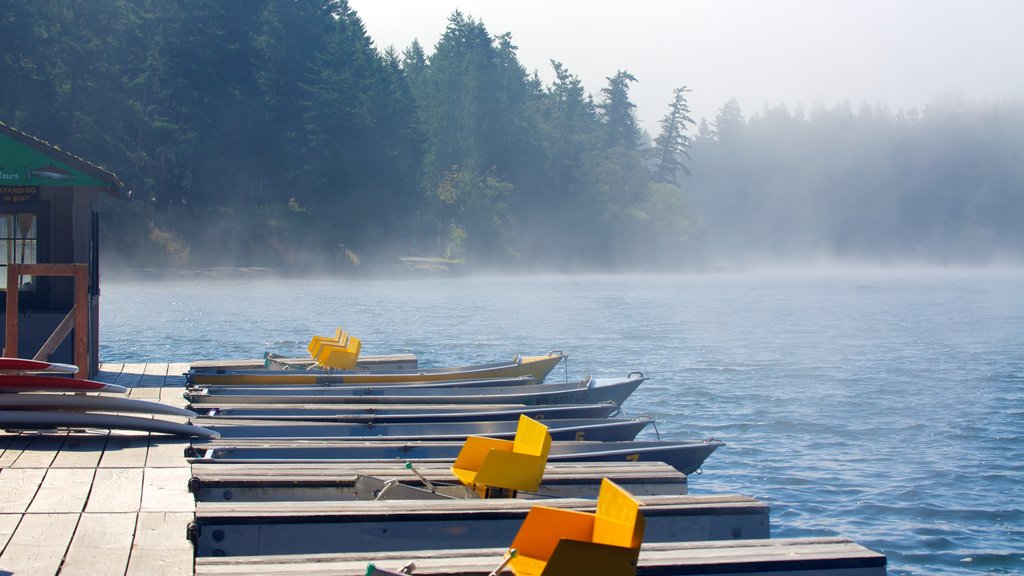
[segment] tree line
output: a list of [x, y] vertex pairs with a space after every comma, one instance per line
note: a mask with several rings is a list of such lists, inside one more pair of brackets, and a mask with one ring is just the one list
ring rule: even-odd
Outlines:
[[510, 34], [492, 35], [482, 22], [456, 11], [431, 53], [415, 42], [401, 52], [376, 47], [346, 0], [189, 0], [112, 0], [102, 3], [61, 0], [33, 3], [5, 0], [0, 32], [5, 39], [0, 119], [113, 170], [132, 190], [133, 199], [104, 206], [104, 249], [136, 264], [269, 266], [331, 264], [410, 254], [464, 258], [477, 264], [600, 267], [653, 264], [643, 250], [648, 243], [686, 249], [688, 221], [680, 206], [682, 191], [666, 174], [674, 171], [690, 120], [682, 90], [660, 146], [663, 154], [652, 165], [628, 95], [634, 78], [625, 70], [615, 73], [597, 101], [583, 90], [580, 80], [556, 61], [557, 81], [547, 86], [520, 64]]
[[891, 253], [937, 259], [996, 251], [1024, 254], [1019, 227], [1021, 205], [1021, 107], [968, 105], [895, 115], [880, 107], [791, 112], [779, 106], [745, 118], [734, 101], [698, 127], [688, 106], [686, 85], [665, 96], [668, 111], [652, 135], [639, 128], [629, 91], [639, 80], [625, 70], [611, 72], [599, 94], [589, 94], [568, 67], [553, 59], [549, 83], [520, 64], [512, 34], [492, 34], [482, 22], [456, 10], [436, 46], [377, 47], [346, 0], [134, 0], [25, 2], [1, 0], [0, 120], [114, 171], [133, 192], [130, 201], [108, 201], [102, 210], [104, 256], [134, 266], [257, 266], [315, 268], [391, 261], [404, 254], [466, 259], [467, 265], [567, 270], [675, 269], [707, 265], [713, 260], [821, 251], [872, 259]]

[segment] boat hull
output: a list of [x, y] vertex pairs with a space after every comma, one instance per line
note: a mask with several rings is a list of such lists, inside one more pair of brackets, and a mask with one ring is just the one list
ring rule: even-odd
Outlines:
[[[390, 440], [464, 440], [469, 436], [483, 436], [511, 440], [515, 437], [518, 425], [517, 421], [485, 421], [453, 423], [379, 424], [313, 423], [254, 421], [239, 421], [227, 423], [215, 418], [196, 418], [197, 424], [221, 434], [221, 440], [248, 439], [342, 440], [366, 441], [371, 439]], [[647, 418], [599, 418], [595, 419], [566, 419], [552, 421], [546, 424], [553, 440], [572, 441], [630, 441], [652, 421]]]
[[229, 402], [233, 404], [281, 404], [286, 403], [307, 404], [326, 403], [341, 404], [348, 403], [371, 404], [435, 404], [441, 402], [449, 404], [518, 404], [530, 406], [541, 405], [611, 402], [621, 405], [645, 379], [641, 374], [635, 373], [621, 379], [605, 379], [589, 378], [574, 384], [544, 384], [529, 386], [481, 388], [396, 390], [392, 391], [374, 390], [368, 394], [357, 388], [316, 387], [263, 389], [227, 387], [203, 387], [186, 391], [185, 397], [193, 406]]
[[539, 383], [567, 356], [559, 352], [552, 352], [545, 356], [518, 356], [511, 362], [444, 368], [384, 371], [366, 370], [347, 371], [317, 370], [258, 370], [192, 369], [185, 373], [187, 383], [194, 386], [205, 385], [302, 385], [336, 383], [362, 384], [385, 382], [417, 382], [465, 379], [496, 378], [531, 376]]
[[316, 404], [310, 405], [224, 405], [206, 404], [200, 405], [202, 416], [215, 416], [219, 419], [229, 421], [237, 419], [260, 420], [346, 422], [377, 423], [455, 422], [474, 421], [518, 421], [520, 415], [524, 414], [536, 420], [544, 421], [568, 418], [600, 418], [609, 417], [619, 410], [619, 405], [609, 402], [595, 404], [534, 406], [496, 405], [435, 405], [431, 404], [405, 405]]
[[[376, 462], [382, 461], [437, 462], [454, 461], [462, 447], [461, 442], [370, 442], [366, 443], [324, 442], [301, 443], [297, 442], [258, 442], [248, 443], [235, 441], [230, 444], [222, 442], [193, 446], [189, 459], [195, 462], [302, 463], [344, 460], [349, 461]], [[600, 442], [552, 442], [548, 462], [588, 462], [655, 461], [665, 462], [685, 474], [696, 472], [708, 456], [725, 443], [713, 438], [699, 441], [677, 442], [662, 441]]]

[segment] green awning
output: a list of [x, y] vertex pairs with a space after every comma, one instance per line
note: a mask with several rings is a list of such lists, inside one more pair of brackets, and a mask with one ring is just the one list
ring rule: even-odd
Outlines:
[[120, 195], [121, 183], [115, 175], [46, 143], [0, 123], [0, 186], [7, 187], [36, 186], [61, 187], [91, 187], [105, 189], [116, 195]]

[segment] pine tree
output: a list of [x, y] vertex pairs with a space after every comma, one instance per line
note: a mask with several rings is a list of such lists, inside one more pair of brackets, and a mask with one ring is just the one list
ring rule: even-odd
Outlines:
[[638, 150], [641, 132], [636, 120], [635, 113], [636, 106], [629, 100], [629, 84], [638, 81], [633, 75], [626, 71], [618, 71], [616, 75], [608, 78], [608, 85], [602, 89], [605, 99], [597, 106], [601, 110], [605, 128], [605, 141], [607, 149], [620, 148], [631, 151]]
[[656, 177], [657, 181], [669, 183], [675, 182], [679, 171], [688, 176], [691, 172], [682, 159], [690, 159], [687, 150], [692, 146], [692, 139], [687, 132], [688, 127], [694, 124], [686, 97], [690, 90], [684, 86], [674, 90], [674, 97], [668, 113], [661, 121], [661, 132], [654, 142], [654, 154], [657, 162]]

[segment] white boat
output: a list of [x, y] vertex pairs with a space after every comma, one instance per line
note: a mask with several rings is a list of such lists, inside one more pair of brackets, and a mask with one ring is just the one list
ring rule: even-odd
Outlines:
[[207, 385], [304, 385], [331, 383], [364, 384], [380, 382], [419, 382], [437, 380], [473, 379], [502, 377], [531, 376], [538, 382], [542, 381], [566, 355], [559, 351], [553, 351], [543, 356], [515, 356], [512, 361], [486, 364], [439, 368], [421, 368], [406, 370], [340, 370], [313, 368], [306, 370], [269, 370], [265, 369], [243, 370], [193, 368], [185, 373], [187, 383], [192, 386]]
[[[463, 442], [374, 442], [276, 441], [258, 441], [248, 442], [235, 440], [227, 442], [194, 443], [187, 453], [192, 462], [259, 463], [305, 463], [343, 460], [357, 462], [401, 461], [418, 462], [453, 462], [463, 446]], [[620, 442], [558, 441], [552, 442], [548, 462], [571, 462], [662, 461], [687, 474], [695, 472], [712, 452], [725, 443], [713, 438], [696, 441], [632, 441]]]
[[195, 408], [200, 415], [226, 421], [239, 419], [258, 420], [345, 422], [375, 423], [426, 422], [493, 421], [504, 420], [517, 421], [520, 415], [526, 415], [536, 420], [553, 420], [565, 418], [600, 418], [613, 416], [620, 408], [617, 404], [610, 402], [603, 403], [533, 406], [490, 404], [381, 404], [373, 405], [351, 404], [264, 404], [256, 405], [238, 404], [201, 404]]
[[[468, 436], [483, 436], [510, 440], [515, 438], [518, 422], [510, 420], [489, 422], [485, 421], [432, 423], [363, 424], [355, 423], [298, 422], [257, 420], [239, 420], [226, 422], [216, 418], [196, 418], [195, 423], [220, 434], [221, 440], [232, 441], [237, 439], [310, 440], [351, 440], [364, 441], [373, 439], [410, 441], [415, 440], [463, 440]], [[545, 422], [553, 440], [625, 441], [634, 439], [652, 420], [648, 418], [596, 418], [592, 419], [564, 419]]]
[[624, 378], [598, 378], [588, 377], [574, 383], [525, 385], [508, 387], [459, 388], [455, 389], [433, 388], [402, 389], [392, 391], [379, 389], [365, 390], [359, 387], [292, 386], [275, 387], [203, 386], [186, 391], [185, 397], [193, 405], [224, 403], [241, 404], [279, 404], [290, 403], [303, 404], [326, 403], [435, 404], [441, 402], [451, 404], [509, 404], [538, 405], [613, 402], [621, 405], [646, 378], [640, 373], [635, 371]]

